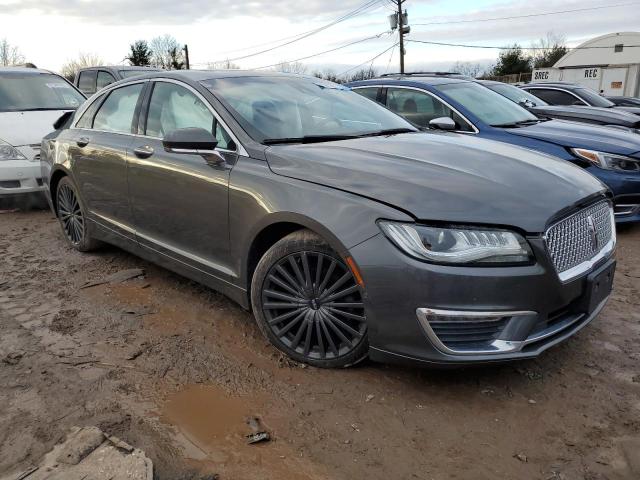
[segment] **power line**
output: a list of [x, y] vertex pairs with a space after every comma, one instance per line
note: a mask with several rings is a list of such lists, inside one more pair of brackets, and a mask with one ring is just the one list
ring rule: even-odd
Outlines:
[[[441, 46], [462, 47], [467, 48], [490, 49], [510, 50], [514, 48], [514, 46], [495, 46], [475, 45], [451, 43], [406, 39], [407, 42], [418, 43]], [[614, 46], [588, 46], [584, 47], [564, 47], [568, 50], [606, 49], [610, 49]], [[551, 50], [559, 47], [522, 47], [518, 45], [516, 48], [520, 48], [522, 50]], [[640, 45], [622, 45], [623, 48], [635, 48], [640, 47]]]
[[400, 43], [398, 41], [391, 46], [381, 52], [372, 58], [360, 64], [350, 68], [337, 75], [338, 76], [342, 76], [349, 72], [358, 68], [362, 66], [371, 63], [371, 65], [374, 61], [385, 53], [394, 48]]
[[392, 61], [395, 50], [395, 45], [394, 45], [391, 51], [390, 57], [386, 68], [385, 71], [385, 73], [387, 73], [390, 67], [391, 61]]
[[279, 62], [274, 64], [258, 67], [253, 70], [265, 69], [268, 68], [275, 67], [284, 63], [293, 63], [326, 54], [360, 43], [377, 38], [389, 33], [391, 33], [387, 31], [379, 34], [361, 39], [327, 50], [313, 54], [293, 60], [291, 60], [284, 62]]
[[628, 3], [611, 5], [579, 8], [559, 11], [539, 13], [511, 16], [480, 19], [461, 20], [453, 21], [430, 22], [426, 23], [413, 23], [414, 26], [445, 25], [494, 21], [499, 20], [508, 20], [515, 19], [536, 17], [570, 13], [586, 11], [605, 9], [613, 8], [636, 5], [640, 4], [640, 2], [630, 2]]
[[290, 40], [272, 47], [257, 52], [225, 60], [222, 61], [237, 61], [263, 54], [291, 44], [306, 38], [329, 28], [348, 19], [350, 19], [363, 13], [369, 8], [379, 2], [381, 0], [369, 0], [356, 9], [323, 26], [297, 36]]

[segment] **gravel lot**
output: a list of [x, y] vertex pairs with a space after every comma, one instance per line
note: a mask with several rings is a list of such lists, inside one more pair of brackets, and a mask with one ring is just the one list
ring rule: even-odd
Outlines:
[[[367, 363], [345, 371], [327, 371], [300, 367], [280, 355], [263, 340], [250, 314], [216, 293], [110, 246], [92, 254], [80, 254], [66, 246], [54, 217], [47, 211], [0, 213], [0, 476], [32, 466], [73, 426], [94, 425], [145, 451], [154, 462], [157, 479], [261, 479], [635, 479], [640, 475], [640, 226], [620, 231], [615, 292], [601, 316], [574, 338], [533, 361], [488, 368], [432, 371]], [[254, 431], [245, 419], [259, 418], [259, 428], [271, 432], [272, 441], [248, 446], [244, 436]], [[144, 269], [144, 277], [85, 286], [90, 282], [103, 282], [110, 274], [134, 268]]]

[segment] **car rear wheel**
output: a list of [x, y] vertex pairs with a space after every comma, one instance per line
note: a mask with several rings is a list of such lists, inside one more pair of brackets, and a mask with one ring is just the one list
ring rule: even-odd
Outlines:
[[73, 248], [81, 252], [91, 251], [99, 246], [99, 242], [92, 237], [87, 224], [85, 210], [79, 197], [75, 186], [69, 177], [63, 177], [57, 185], [56, 197], [57, 215], [61, 225], [64, 235]]
[[349, 268], [321, 237], [306, 229], [289, 235], [272, 246], [258, 263], [252, 282], [252, 305], [259, 327], [272, 344], [295, 360], [318, 367], [329, 368], [350, 366], [364, 359], [368, 352], [367, 326], [361, 290]]

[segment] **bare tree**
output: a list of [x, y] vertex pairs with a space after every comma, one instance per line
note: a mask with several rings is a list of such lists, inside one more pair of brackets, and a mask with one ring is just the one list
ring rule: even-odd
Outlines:
[[308, 69], [307, 66], [300, 62], [291, 62], [283, 61], [275, 67], [275, 70], [280, 72], [287, 73], [291, 73], [303, 75], [306, 74]]
[[315, 71], [312, 75], [318, 78], [330, 81], [337, 83], [342, 83], [344, 80], [338, 76], [334, 70], [330, 69], [326, 69], [322, 71]]
[[149, 47], [151, 51], [151, 64], [155, 67], [169, 70], [174, 69], [180, 69], [183, 67], [184, 63], [182, 47], [174, 37], [168, 34], [153, 38], [149, 43]]
[[68, 60], [63, 66], [60, 73], [70, 81], [73, 81], [78, 70], [82, 68], [96, 66], [105, 65], [103, 59], [96, 54], [90, 53], [80, 53], [77, 59]]
[[208, 69], [213, 70], [223, 70], [238, 69], [242, 68], [239, 65], [232, 62], [228, 59], [227, 60], [219, 62], [209, 63], [207, 66]]
[[378, 73], [375, 67], [370, 66], [356, 71], [350, 75], [345, 77], [345, 83], [356, 81], [366, 80], [374, 78], [378, 76]]
[[456, 61], [451, 67], [449, 71], [458, 73], [475, 78], [481, 76], [485, 71], [481, 64], [477, 63], [465, 62]]
[[25, 58], [20, 52], [17, 46], [10, 44], [5, 37], [4, 39], [0, 40], [0, 66], [9, 66], [14, 65], [21, 64], [25, 62]]
[[531, 47], [535, 49], [531, 51], [531, 57], [534, 68], [542, 68], [551, 67], [568, 52], [568, 48], [566, 46], [566, 36], [562, 34], [558, 34], [552, 31], [548, 31], [545, 38], [540, 39], [536, 42], [532, 42]]

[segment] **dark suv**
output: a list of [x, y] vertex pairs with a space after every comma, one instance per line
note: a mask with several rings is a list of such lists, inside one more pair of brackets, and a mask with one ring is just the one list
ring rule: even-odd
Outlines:
[[364, 359], [460, 364], [531, 358], [575, 333], [597, 316], [609, 296], [614, 269], [615, 226], [611, 200], [605, 185], [579, 168], [534, 151], [470, 136], [444, 132], [422, 133], [399, 116], [340, 85], [311, 77], [236, 71], [167, 71], [116, 82], [89, 99], [69, 124], [43, 139], [42, 166], [48, 195], [68, 243], [81, 252], [97, 247], [100, 241], [111, 243], [221, 291], [254, 313], [260, 329], [275, 346], [293, 358], [320, 367], [345, 367]]
[[74, 85], [87, 96], [91, 96], [99, 90], [117, 81], [135, 76], [142, 75], [147, 73], [161, 71], [160, 69], [150, 67], [134, 66], [98, 66], [80, 69], [75, 77]]

